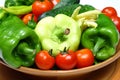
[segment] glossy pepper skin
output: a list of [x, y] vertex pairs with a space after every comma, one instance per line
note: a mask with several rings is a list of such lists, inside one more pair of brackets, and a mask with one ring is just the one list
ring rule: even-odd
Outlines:
[[70, 17], [66, 15], [62, 14], [59, 14], [54, 17], [51, 16], [43, 18], [43, 19], [39, 21], [35, 29], [36, 34], [38, 35], [41, 42], [42, 48], [42, 49], [47, 50], [48, 50], [48, 51], [52, 49], [53, 50], [52, 54], [53, 52], [53, 56], [55, 56], [66, 47], [66, 48], [70, 48], [69, 49], [74, 51], [77, 50], [79, 45], [80, 41], [81, 32], [80, 27], [76, 21]]
[[32, 10], [32, 3], [35, 1], [33, 0], [5, 0], [4, 7], [3, 9], [8, 12], [15, 15], [19, 15], [18, 16], [26, 14], [31, 12]]
[[109, 58], [115, 54], [117, 43], [118, 45], [119, 38], [119, 34], [114, 24], [111, 20], [111, 19], [106, 16], [103, 14], [99, 14], [97, 19], [96, 22], [98, 25], [96, 28], [89, 28], [84, 31], [81, 38], [81, 45], [82, 43], [83, 47], [90, 48], [94, 53], [96, 59], [99, 60], [105, 60]]
[[8, 14], [7, 17], [3, 17], [5, 18], [1, 21], [0, 26], [0, 53], [1, 51], [0, 56], [0, 58], [6, 63], [10, 66], [16, 68], [20, 67], [21, 66], [29, 66], [33, 65], [34, 61], [34, 58], [36, 54], [40, 49], [40, 43], [38, 39], [38, 37], [34, 31], [26, 26], [18, 17], [10, 14]]
[[16, 6], [27, 5], [27, 6], [31, 5], [34, 1], [35, 0], [5, 0], [4, 8], [5, 7]]

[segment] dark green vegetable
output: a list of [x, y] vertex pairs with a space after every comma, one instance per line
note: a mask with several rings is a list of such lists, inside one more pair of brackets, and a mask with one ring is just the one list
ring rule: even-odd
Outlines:
[[0, 57], [1, 59], [10, 66], [16, 68], [17, 68], [21, 66], [29, 66], [33, 65], [34, 62], [34, 58], [36, 54], [40, 49], [40, 43], [38, 37], [34, 31], [26, 26], [17, 16], [9, 14], [8, 16], [4, 17], [1, 18], [5, 18], [1, 21], [0, 26], [0, 52], [1, 50]]
[[65, 6], [76, 4], [79, 4], [80, 2], [80, 0], [60, 0], [60, 1], [54, 8], [54, 9]]
[[78, 13], [85, 12], [90, 10], [94, 10], [96, 8], [92, 7], [94, 6], [88, 5], [75, 4], [73, 5], [63, 6], [59, 8], [54, 9], [50, 11], [44, 13], [40, 16], [39, 16], [38, 20], [40, 20], [45, 17], [50, 16], [51, 16], [55, 17], [57, 14], [61, 14], [61, 13], [66, 15], [71, 16], [74, 10], [79, 6], [81, 6], [80, 12]]
[[26, 5], [27, 6], [31, 5], [34, 1], [35, 0], [5, 0], [5, 4], [4, 5], [5, 7], [16, 6]]
[[113, 24], [112, 20], [103, 14], [99, 14], [98, 19], [97, 17], [96, 23], [98, 24], [97, 28], [89, 28], [84, 31], [83, 31], [81, 39], [81, 43], [83, 46], [84, 47], [91, 49], [94, 53], [96, 59], [99, 60], [105, 60], [109, 58], [115, 54], [117, 43], [118, 45], [119, 38], [119, 34], [114, 23]]
[[96, 10], [94, 9], [96, 8], [91, 5], [85, 4], [87, 5], [82, 5], [82, 7], [79, 12], [80, 13], [87, 12], [85, 11]]

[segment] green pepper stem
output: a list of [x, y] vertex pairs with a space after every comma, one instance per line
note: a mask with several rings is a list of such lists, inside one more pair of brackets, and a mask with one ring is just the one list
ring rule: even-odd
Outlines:
[[34, 15], [32, 15], [32, 19], [28, 21], [27, 26], [32, 29], [34, 29], [36, 26], [36, 22], [34, 20]]
[[105, 40], [101, 38], [97, 38], [97, 41], [95, 45], [93, 50], [94, 54], [95, 56], [97, 52], [104, 46]]
[[67, 39], [66, 36], [70, 34], [70, 29], [68, 28], [64, 29], [60, 27], [56, 27], [52, 35], [52, 39], [55, 41], [60, 43], [66, 40]]
[[35, 50], [29, 47], [27, 43], [23, 42], [25, 43], [20, 43], [17, 48], [18, 54], [23, 55], [33, 55], [35, 52]]

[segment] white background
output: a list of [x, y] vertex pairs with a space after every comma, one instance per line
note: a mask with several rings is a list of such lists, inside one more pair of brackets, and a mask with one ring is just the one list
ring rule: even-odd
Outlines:
[[[105, 7], [110, 6], [114, 7], [117, 11], [119, 16], [120, 16], [120, 0], [80, 0], [80, 3], [83, 4], [89, 4], [95, 7], [96, 8], [101, 10]], [[4, 6], [4, 1], [6, 0], [0, 0], [0, 6]]]
[[113, 7], [117, 10], [119, 17], [120, 15], [120, 0], [80, 0], [80, 3], [83, 4], [90, 4], [94, 6], [96, 8], [101, 10], [105, 7], [109, 6]]

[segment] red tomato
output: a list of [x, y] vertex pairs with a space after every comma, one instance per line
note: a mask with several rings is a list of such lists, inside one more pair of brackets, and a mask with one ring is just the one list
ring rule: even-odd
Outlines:
[[54, 6], [60, 2], [60, 0], [51, 0], [54, 5]]
[[110, 17], [116, 26], [119, 32], [120, 32], [120, 18], [117, 16], [112, 16]]
[[41, 15], [41, 14], [50, 10], [54, 7], [53, 3], [49, 0], [38, 0], [40, 1], [35, 1], [32, 5], [32, 12], [37, 16]]
[[106, 7], [102, 10], [102, 14], [103, 13], [108, 16], [110, 17], [116, 15], [117, 15], [117, 10], [116, 12], [115, 8], [111, 7]]
[[26, 24], [32, 19], [32, 15], [35, 22], [37, 22], [37, 17], [31, 13], [27, 14], [26, 15], [22, 17], [23, 22]]
[[38, 52], [38, 53], [35, 58], [35, 62], [38, 68], [42, 69], [43, 70], [48, 70], [52, 68], [53, 68], [53, 67], [55, 63], [55, 58], [51, 56], [48, 52], [48, 51], [43, 50], [43, 51]]
[[94, 56], [91, 50], [87, 49], [82, 49], [77, 51], [76, 52], [77, 59], [77, 63], [76, 67], [79, 68], [90, 66], [94, 63]]
[[65, 70], [67, 70], [71, 69], [75, 67], [77, 61], [76, 60], [76, 56], [74, 52], [70, 50], [68, 50], [66, 54], [66, 51], [63, 55], [63, 53], [60, 53], [57, 55], [55, 61], [56, 59], [56, 64], [58, 68]]
[[104, 14], [111, 18], [114, 23], [116, 26], [119, 32], [120, 32], [120, 19], [117, 14], [117, 10], [116, 12], [115, 8], [111, 7], [105, 7], [102, 11]]

